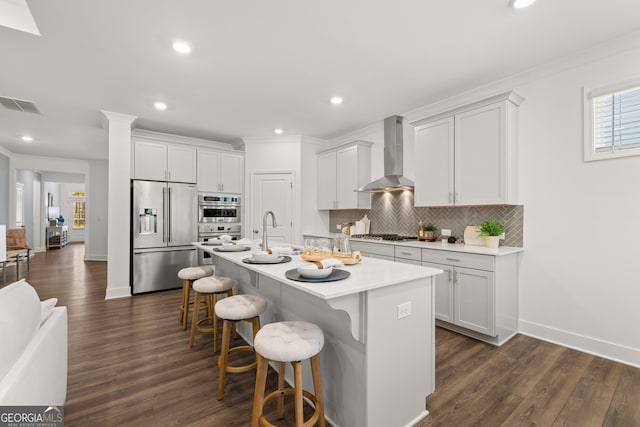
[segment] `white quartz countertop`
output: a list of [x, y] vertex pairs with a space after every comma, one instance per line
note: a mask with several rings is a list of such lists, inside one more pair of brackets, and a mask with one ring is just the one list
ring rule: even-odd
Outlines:
[[515, 247], [501, 246], [497, 248], [490, 248], [482, 246], [459, 244], [442, 243], [441, 241], [434, 242], [420, 241], [387, 241], [364, 239], [352, 238], [352, 242], [362, 242], [388, 245], [412, 247], [427, 249], [451, 251], [500, 256], [511, 254], [524, 251], [523, 247]]
[[253, 264], [245, 263], [241, 260], [251, 257], [252, 252], [259, 250], [257, 241], [253, 242], [251, 251], [231, 252], [217, 252], [214, 247], [194, 242], [193, 245], [216, 256], [234, 263], [245, 268], [315, 296], [322, 299], [328, 300], [366, 291], [398, 284], [414, 280], [426, 278], [443, 273], [441, 269], [411, 265], [367, 257], [357, 264], [345, 266], [343, 269], [351, 273], [347, 279], [331, 282], [320, 282], [316, 283], [295, 281], [285, 278], [286, 270], [294, 269], [307, 262], [298, 255], [291, 255], [292, 261], [278, 264]]

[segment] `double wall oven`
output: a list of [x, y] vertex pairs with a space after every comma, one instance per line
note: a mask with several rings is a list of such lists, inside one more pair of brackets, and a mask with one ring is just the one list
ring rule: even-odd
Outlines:
[[[198, 195], [198, 242], [205, 243], [214, 240], [223, 235], [229, 235], [234, 240], [241, 239], [241, 198], [237, 196], [210, 194], [201, 194]], [[198, 265], [212, 264], [211, 255], [203, 251], [198, 251]]]

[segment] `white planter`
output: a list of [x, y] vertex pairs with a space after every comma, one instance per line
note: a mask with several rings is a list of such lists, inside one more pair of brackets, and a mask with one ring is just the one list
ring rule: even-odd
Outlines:
[[485, 246], [488, 247], [493, 248], [497, 248], [499, 245], [499, 236], [486, 236], [485, 239]]

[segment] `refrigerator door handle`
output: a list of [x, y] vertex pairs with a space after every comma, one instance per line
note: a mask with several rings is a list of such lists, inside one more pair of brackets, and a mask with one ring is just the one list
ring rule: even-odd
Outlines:
[[166, 209], [167, 205], [166, 200], [167, 199], [166, 192], [167, 188], [163, 188], [162, 190], [163, 194], [163, 204], [162, 208], [163, 210], [163, 214], [162, 216], [164, 220], [163, 221], [162, 233], [163, 233], [162, 239], [163, 243], [167, 243], [166, 236], [166, 216], [167, 214]]
[[172, 237], [172, 231], [171, 227], [172, 221], [172, 207], [173, 209], [172, 202], [172, 188], [168, 186], [168, 219], [167, 223], [168, 233], [168, 237], [167, 241], [171, 243]]

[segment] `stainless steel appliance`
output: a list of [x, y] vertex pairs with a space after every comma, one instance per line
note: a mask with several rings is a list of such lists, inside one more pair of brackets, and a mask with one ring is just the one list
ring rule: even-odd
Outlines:
[[[202, 243], [206, 243], [214, 246], [219, 245], [222, 243], [218, 238], [223, 235], [227, 235], [231, 236], [232, 240], [237, 240], [241, 239], [241, 226], [239, 223], [231, 224], [209, 224], [205, 223], [203, 224], [198, 224], [198, 241]], [[199, 249], [198, 254], [198, 265], [205, 265], [212, 264], [212, 259], [210, 254]]]
[[403, 162], [403, 156], [404, 152], [403, 145], [403, 118], [399, 116], [392, 116], [384, 119], [384, 176], [365, 185], [356, 190], [360, 192], [373, 192], [403, 190], [413, 190], [415, 182], [404, 176], [403, 171], [404, 167]]
[[[213, 245], [221, 243], [217, 238], [223, 235], [229, 235], [233, 240], [237, 240], [241, 238], [241, 198], [238, 196], [232, 196], [216, 194], [206, 194], [202, 193], [198, 195], [198, 241], [204, 243], [209, 243]], [[198, 251], [198, 265], [212, 264], [212, 259], [209, 253], [202, 251]]]
[[196, 185], [175, 183], [135, 180], [132, 183], [132, 216], [131, 230], [132, 236], [131, 285], [133, 294], [181, 287], [181, 283], [177, 276], [178, 271], [184, 267], [196, 265], [197, 250], [190, 244], [197, 239], [196, 217], [197, 213]]
[[240, 223], [241, 207], [241, 201], [239, 196], [226, 196], [211, 194], [198, 194], [198, 223]]

